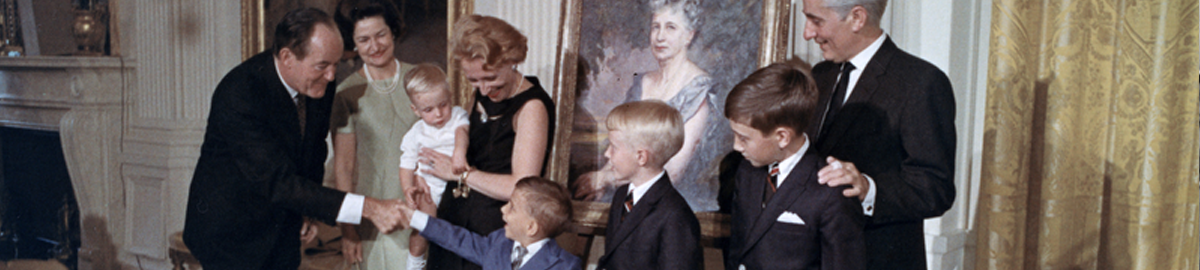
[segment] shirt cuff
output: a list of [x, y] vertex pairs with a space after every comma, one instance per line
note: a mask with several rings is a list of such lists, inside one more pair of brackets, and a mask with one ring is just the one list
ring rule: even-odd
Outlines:
[[873, 216], [874, 207], [877, 191], [875, 181], [870, 176], [863, 174], [863, 175], [867, 180], [869, 184], [869, 188], [865, 197], [862, 203], [863, 211], [864, 215], [869, 216]]
[[363, 208], [365, 197], [359, 194], [347, 193], [339, 211], [336, 221], [340, 223], [354, 224], [356, 225], [361, 223]]
[[424, 231], [428, 221], [429, 215], [420, 211], [413, 211], [412, 217], [410, 221], [410, 227], [418, 231]]

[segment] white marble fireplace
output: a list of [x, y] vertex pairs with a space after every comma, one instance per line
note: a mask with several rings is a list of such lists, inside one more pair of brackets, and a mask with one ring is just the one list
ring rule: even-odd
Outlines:
[[79, 269], [115, 269], [116, 252], [127, 232], [127, 223], [124, 185], [120, 178], [119, 171], [122, 113], [125, 91], [128, 87], [132, 66], [114, 57], [25, 57], [21, 58], [0, 58], [0, 125], [5, 127], [59, 132], [65, 159], [80, 210], [81, 246], [79, 253]]
[[68, 169], [80, 212], [81, 243], [77, 269], [169, 269], [168, 248], [170, 235], [182, 230], [186, 211], [187, 193], [202, 139], [212, 91], [222, 75], [241, 61], [241, 1], [139, 0], [110, 0], [114, 28], [110, 28], [111, 56], [99, 57], [55, 56], [0, 57], [0, 126], [59, 132]]

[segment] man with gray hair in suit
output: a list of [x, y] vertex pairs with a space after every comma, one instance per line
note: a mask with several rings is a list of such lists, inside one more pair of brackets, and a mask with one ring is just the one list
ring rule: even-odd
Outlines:
[[827, 165], [818, 173], [819, 182], [831, 186], [846, 186], [843, 195], [859, 199], [868, 218], [865, 230], [868, 269], [925, 269], [923, 219], [940, 216], [952, 206], [955, 198], [954, 174], [955, 134], [955, 102], [950, 82], [944, 72], [928, 62], [900, 50], [881, 30], [880, 19], [887, 4], [887, 0], [804, 0], [805, 23], [804, 38], [820, 44], [825, 60], [814, 67], [813, 74], [820, 92], [819, 104], [809, 134], [816, 134], [816, 151], [826, 156]]

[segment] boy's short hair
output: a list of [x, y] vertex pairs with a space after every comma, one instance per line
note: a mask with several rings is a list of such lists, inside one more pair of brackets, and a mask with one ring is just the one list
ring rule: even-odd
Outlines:
[[662, 166], [679, 151], [683, 144], [684, 136], [683, 121], [678, 110], [661, 101], [655, 100], [644, 100], [625, 103], [611, 110], [606, 119], [606, 126], [609, 131], [622, 131], [625, 135], [625, 142], [635, 147], [644, 147], [652, 152], [649, 165]]
[[747, 125], [765, 134], [779, 127], [787, 127], [798, 133], [805, 132], [812, 121], [818, 97], [817, 89], [810, 72], [802, 62], [789, 64], [775, 63], [756, 71], [733, 87], [728, 95], [725, 107], [725, 117], [732, 121]]
[[441, 89], [441, 91], [445, 91], [449, 94], [448, 84], [446, 78], [447, 76], [443, 70], [435, 65], [428, 63], [424, 63], [418, 65], [408, 72], [404, 77], [406, 92], [410, 99], [419, 94], [430, 92], [436, 89]]
[[543, 230], [547, 238], [556, 237], [563, 232], [573, 213], [571, 200], [568, 191], [561, 185], [538, 176], [529, 176], [519, 180], [514, 187], [514, 194], [524, 194], [527, 212]]

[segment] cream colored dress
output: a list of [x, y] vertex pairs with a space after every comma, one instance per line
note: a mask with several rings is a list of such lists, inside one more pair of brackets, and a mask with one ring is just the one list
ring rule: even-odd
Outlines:
[[[354, 133], [356, 137], [356, 193], [371, 197], [385, 199], [395, 199], [404, 197], [399, 181], [399, 161], [402, 154], [399, 147], [404, 135], [419, 118], [410, 108], [411, 102], [406, 93], [403, 82], [398, 83], [394, 89], [375, 89], [369, 86], [361, 71], [354, 73], [338, 85], [331, 115], [331, 131], [340, 134]], [[405, 269], [408, 252], [409, 230], [401, 230], [388, 234], [380, 234], [368, 220], [364, 219], [357, 232], [362, 237], [363, 257], [362, 269]], [[402, 62], [398, 70], [400, 78], [415, 66]], [[385, 86], [391, 84], [391, 79], [373, 82]]]

